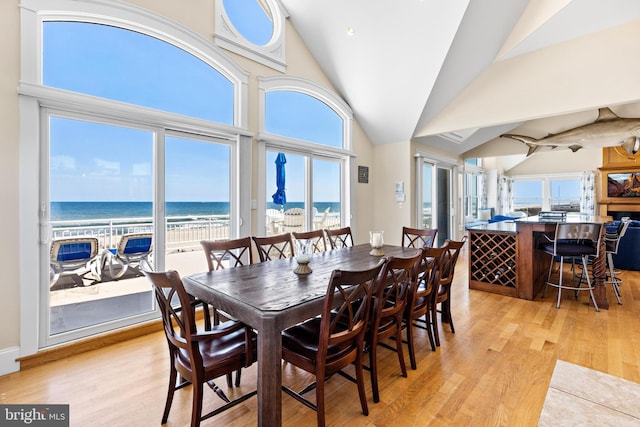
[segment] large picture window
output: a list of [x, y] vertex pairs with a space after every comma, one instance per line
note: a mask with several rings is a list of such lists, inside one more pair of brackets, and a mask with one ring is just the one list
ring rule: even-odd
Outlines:
[[[261, 209], [265, 220], [260, 222], [260, 232], [265, 234], [333, 228], [350, 225], [352, 215], [350, 198], [351, 154], [345, 148], [350, 146], [351, 111], [344, 102], [329, 92], [315, 85], [300, 79], [288, 78], [261, 79], [263, 130], [260, 138], [264, 162], [261, 168], [265, 184], [261, 191]], [[286, 170], [285, 189], [286, 203], [280, 203], [283, 199], [272, 197], [278, 189], [276, 177], [277, 168], [276, 159], [283, 159], [287, 162], [279, 167]], [[299, 213], [294, 220], [293, 213]]]
[[[38, 270], [21, 270], [21, 290], [25, 298], [37, 294], [41, 303], [24, 305], [34, 312], [23, 315], [24, 330], [38, 333], [23, 335], [24, 353], [158, 317], [150, 287], [141, 273], [143, 264], [159, 270], [172, 268], [189, 275], [203, 258], [199, 243], [203, 239], [225, 239], [249, 232], [250, 224], [239, 219], [250, 215], [250, 203], [243, 200], [238, 188], [248, 188], [249, 178], [238, 173], [244, 157], [248, 158], [250, 135], [236, 126], [246, 122], [246, 110], [240, 103], [246, 99], [247, 73], [201, 38], [171, 22], [136, 7], [52, 0], [45, 11], [37, 10], [43, 2], [23, 0], [24, 63], [21, 82], [21, 119], [26, 130], [20, 136], [27, 155], [22, 158], [24, 184], [38, 191], [24, 193], [21, 204], [39, 206], [37, 222], [26, 217], [20, 230], [25, 242], [39, 242], [24, 249], [38, 254]], [[40, 234], [36, 240], [29, 235], [35, 228]], [[40, 164], [39, 172], [28, 169], [32, 164]]]

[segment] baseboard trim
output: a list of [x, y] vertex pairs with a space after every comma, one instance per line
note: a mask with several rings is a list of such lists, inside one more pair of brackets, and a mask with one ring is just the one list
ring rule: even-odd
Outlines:
[[[40, 350], [35, 354], [22, 357], [19, 357], [19, 349], [10, 355], [6, 356], [6, 361], [7, 369], [16, 368], [5, 373], [15, 372], [28, 369], [78, 354], [102, 348], [109, 345], [115, 344], [149, 334], [154, 333], [161, 332], [163, 329], [162, 319], [157, 319], [134, 325], [107, 332], [71, 342]], [[0, 350], [0, 375], [4, 375], [2, 370], [5, 364], [3, 354]], [[196, 321], [202, 321], [204, 317], [202, 310], [196, 310]], [[9, 366], [10, 361], [14, 362], [14, 366]]]
[[20, 364], [17, 360], [20, 354], [20, 347], [10, 347], [8, 348], [0, 350], [0, 376], [16, 372], [20, 370]]
[[97, 349], [110, 345], [122, 342], [148, 334], [162, 331], [162, 323], [161, 319], [155, 320], [119, 329], [57, 346], [41, 350], [35, 354], [18, 358], [19, 366], [19, 370], [23, 370], [28, 369], [78, 354]]

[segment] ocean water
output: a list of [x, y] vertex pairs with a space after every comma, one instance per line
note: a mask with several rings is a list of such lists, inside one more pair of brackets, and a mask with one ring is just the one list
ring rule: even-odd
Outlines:
[[[54, 202], [50, 202], [51, 221], [63, 221], [122, 218], [150, 218], [152, 214], [152, 202]], [[229, 216], [229, 202], [167, 202], [166, 207], [166, 217], [187, 216]], [[329, 206], [331, 212], [340, 212], [340, 202], [317, 202], [313, 205], [322, 213]], [[304, 207], [304, 202], [291, 202], [284, 205], [284, 210], [295, 207]], [[281, 209], [280, 205], [268, 203], [267, 208]]]

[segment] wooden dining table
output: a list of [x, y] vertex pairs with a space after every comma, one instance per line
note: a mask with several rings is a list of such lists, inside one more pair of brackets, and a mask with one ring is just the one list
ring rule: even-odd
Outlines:
[[[381, 261], [381, 257], [369, 255], [371, 247], [366, 244], [313, 254], [309, 266], [313, 272], [305, 275], [296, 275], [293, 271], [297, 265], [295, 259], [281, 259], [190, 275], [183, 278], [186, 290], [191, 294], [219, 309], [224, 311], [255, 329], [258, 337], [257, 370], [258, 426], [282, 426], [282, 390], [281, 359], [282, 353], [281, 332], [285, 329], [321, 313], [324, 299], [332, 272], [337, 269], [346, 270], [363, 270], [372, 268]], [[385, 245], [382, 249], [385, 256], [411, 257], [417, 253], [417, 249]]]

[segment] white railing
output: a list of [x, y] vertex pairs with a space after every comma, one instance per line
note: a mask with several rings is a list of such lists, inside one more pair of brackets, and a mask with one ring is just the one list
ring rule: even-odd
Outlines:
[[[57, 221], [52, 221], [52, 238], [56, 239], [72, 237], [89, 236], [97, 237], [101, 248], [111, 248], [116, 247], [121, 237], [125, 234], [143, 232], [153, 232], [153, 225], [152, 218], [123, 218], [119, 219], [104, 219]], [[167, 217], [166, 222], [166, 238], [167, 252], [178, 252], [200, 248], [200, 240], [223, 240], [229, 238], [229, 220], [227, 216], [212, 215], [210, 216], [201, 216]]]
[[[166, 217], [166, 253], [188, 251], [200, 248], [200, 240], [229, 240], [230, 230], [228, 215], [212, 215], [208, 216], [190, 216]], [[152, 218], [127, 218], [57, 221], [52, 221], [52, 239], [86, 236], [98, 237], [100, 248], [112, 248], [116, 247], [121, 237], [126, 234], [142, 232], [153, 232], [153, 225]], [[340, 217], [337, 213], [327, 217], [322, 228], [338, 228], [340, 224]]]

